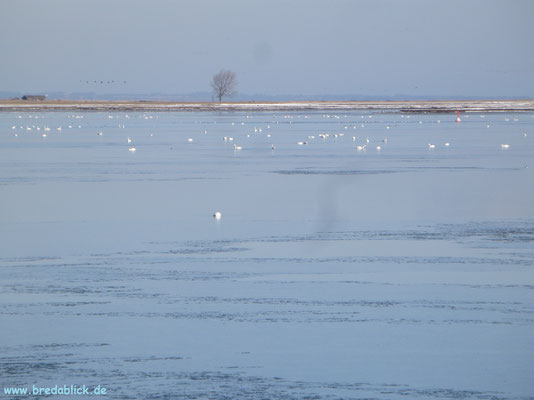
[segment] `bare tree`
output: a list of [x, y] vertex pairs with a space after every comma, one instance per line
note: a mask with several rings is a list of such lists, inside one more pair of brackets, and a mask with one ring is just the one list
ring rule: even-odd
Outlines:
[[236, 93], [237, 81], [236, 75], [233, 71], [223, 69], [213, 76], [211, 84], [214, 94], [221, 103], [223, 96], [231, 96]]

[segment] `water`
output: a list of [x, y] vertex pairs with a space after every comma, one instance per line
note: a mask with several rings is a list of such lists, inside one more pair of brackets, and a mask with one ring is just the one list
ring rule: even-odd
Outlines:
[[[0, 113], [0, 387], [72, 385], [105, 386], [108, 398], [310, 399], [415, 398], [530, 399], [534, 390], [534, 166], [534, 114], [465, 114], [457, 125], [455, 115], [347, 112], [339, 114], [325, 112], [301, 113], [6, 113]], [[211, 217], [216, 210], [223, 214], [220, 222]]]

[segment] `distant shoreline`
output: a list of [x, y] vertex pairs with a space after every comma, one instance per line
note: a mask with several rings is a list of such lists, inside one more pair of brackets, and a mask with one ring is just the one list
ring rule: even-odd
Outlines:
[[156, 112], [171, 111], [226, 111], [230, 112], [247, 111], [266, 111], [348, 111], [361, 110], [411, 112], [454, 112], [458, 110], [462, 112], [515, 112], [534, 111], [534, 100], [519, 100], [474, 100], [456, 101], [452, 100], [444, 101], [311, 101], [277, 102], [180, 102], [158, 101], [108, 101], [74, 100], [46, 100], [42, 101], [22, 100], [0, 100], [0, 111], [107, 111], [111, 112], [122, 111]]

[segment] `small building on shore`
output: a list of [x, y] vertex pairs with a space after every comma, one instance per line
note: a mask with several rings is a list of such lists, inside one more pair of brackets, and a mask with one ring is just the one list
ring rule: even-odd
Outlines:
[[22, 100], [37, 101], [41, 101], [46, 100], [46, 96], [44, 95], [25, 95], [21, 97]]

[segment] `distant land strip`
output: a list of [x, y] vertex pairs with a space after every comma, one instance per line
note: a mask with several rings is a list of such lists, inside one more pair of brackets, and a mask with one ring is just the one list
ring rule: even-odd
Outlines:
[[283, 102], [193, 102], [143, 101], [128, 101], [40, 100], [0, 100], [0, 111], [130, 111], [149, 112], [172, 111], [249, 111], [330, 111], [375, 110], [406, 112], [454, 112], [458, 110], [462, 112], [513, 112], [534, 111], [534, 100], [474, 100], [456, 101], [452, 100], [444, 101], [305, 101]]

